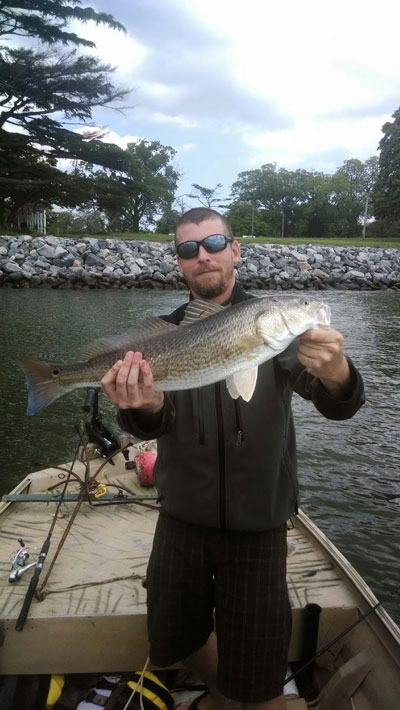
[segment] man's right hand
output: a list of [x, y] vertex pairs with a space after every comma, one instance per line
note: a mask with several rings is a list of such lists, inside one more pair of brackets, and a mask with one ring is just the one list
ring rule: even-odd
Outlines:
[[101, 386], [112, 403], [117, 405], [121, 409], [139, 409], [154, 414], [160, 412], [164, 403], [164, 393], [154, 390], [154, 383], [151, 369], [148, 362], [144, 360], [141, 353], [128, 351], [123, 360], [117, 361], [101, 380]]

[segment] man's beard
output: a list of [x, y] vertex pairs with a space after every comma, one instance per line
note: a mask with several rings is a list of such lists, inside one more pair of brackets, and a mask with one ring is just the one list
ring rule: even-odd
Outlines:
[[203, 283], [195, 278], [188, 284], [190, 289], [195, 291], [198, 296], [205, 299], [211, 299], [216, 298], [223, 294], [227, 286], [223, 274], [219, 271], [217, 282], [206, 284], [208, 283]]

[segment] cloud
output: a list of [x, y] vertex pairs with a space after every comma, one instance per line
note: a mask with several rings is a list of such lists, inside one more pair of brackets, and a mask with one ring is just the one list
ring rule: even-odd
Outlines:
[[[382, 115], [358, 119], [350, 118], [319, 120], [315, 118], [300, 118], [293, 127], [288, 130], [269, 132], [256, 131], [248, 129], [242, 137], [251, 150], [248, 166], [257, 167], [264, 163], [276, 162], [281, 166], [295, 168], [307, 165], [316, 169], [331, 171], [332, 167], [328, 167], [326, 159], [329, 155], [328, 165], [332, 166], [332, 155], [345, 155], [344, 159], [355, 157], [364, 160], [376, 152], [380, 134], [380, 129], [384, 122], [388, 120], [388, 115]], [[375, 146], [371, 146], [371, 136], [376, 136]], [[333, 169], [338, 166], [334, 164]]]
[[[143, 138], [141, 136], [131, 135], [119, 135], [116, 131], [109, 128], [104, 127], [100, 126], [90, 126], [90, 131], [98, 131], [102, 133], [101, 137], [98, 139], [103, 142], [117, 145], [118, 146], [123, 149], [126, 149], [129, 143], [134, 143]], [[80, 128], [77, 128], [74, 132], [82, 135], [88, 131], [88, 127], [84, 127]]]
[[[181, 127], [192, 128], [200, 123], [220, 128], [230, 122], [234, 124], [246, 122], [267, 126], [287, 125], [289, 121], [283, 115], [278, 106], [273, 106], [268, 97], [246, 89], [238, 83], [230, 68], [237, 62], [227, 41], [219, 41], [218, 31], [213, 32], [192, 13], [190, 5], [172, 0], [164, 6], [154, 0], [136, 3], [132, 12], [127, 13], [125, 3], [116, 2], [114, 10], [116, 18], [125, 24], [135, 43], [131, 77], [132, 84], [135, 89], [135, 110], [139, 117], [158, 122], [169, 116], [171, 122], [180, 123]], [[120, 57], [117, 78], [129, 79], [129, 50], [118, 52], [121, 34], [110, 30], [104, 30], [98, 41], [97, 28], [86, 25], [81, 27], [81, 33], [96, 42], [99, 53], [103, 57], [106, 35], [111, 48], [106, 56], [112, 56], [116, 47], [115, 57]], [[109, 11], [109, 5], [105, 1], [96, 3], [96, 9]]]
[[169, 123], [176, 124], [183, 128], [196, 128], [199, 124], [193, 121], [188, 120], [182, 116], [170, 115], [165, 114], [158, 112], [154, 112], [156, 113], [150, 114], [150, 119], [158, 123]]
[[184, 144], [175, 146], [175, 150], [179, 153], [184, 153], [192, 151], [197, 147], [195, 143], [186, 143]]
[[[206, 184], [216, 180], [228, 183], [240, 171], [271, 161], [290, 168], [304, 167], [332, 171], [348, 157], [367, 158], [376, 151], [381, 135], [381, 127], [397, 107], [400, 93], [400, 54], [398, 50], [399, 2], [388, 0], [384, 33], [379, 30], [380, 9], [366, 6], [364, 0], [338, 0], [332, 8], [319, 0], [283, 0], [279, 3], [268, 3], [263, 0], [247, 0], [245, 5], [227, 0], [170, 0], [166, 4], [155, 0], [114, 0], [111, 12], [127, 27], [128, 37], [88, 24], [81, 31], [97, 42], [99, 54], [108, 62], [118, 65], [116, 76], [128, 88], [134, 88], [134, 109], [129, 118], [138, 132], [174, 146], [195, 145], [199, 150], [180, 149], [187, 179]], [[110, 0], [96, 0], [96, 10], [110, 12]], [[122, 137], [125, 125], [111, 116], [108, 120]]]

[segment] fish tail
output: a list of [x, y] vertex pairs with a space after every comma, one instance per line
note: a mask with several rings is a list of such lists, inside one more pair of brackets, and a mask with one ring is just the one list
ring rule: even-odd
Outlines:
[[69, 390], [59, 381], [59, 371], [60, 365], [56, 363], [50, 362], [27, 360], [18, 360], [18, 364], [25, 373], [26, 383], [28, 391], [28, 406], [26, 412], [27, 416], [36, 414], [60, 397]]

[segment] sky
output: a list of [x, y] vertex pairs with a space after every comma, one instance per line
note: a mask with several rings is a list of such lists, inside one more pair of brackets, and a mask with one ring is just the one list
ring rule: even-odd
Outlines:
[[96, 42], [96, 55], [115, 68], [114, 83], [132, 90], [123, 113], [100, 108], [93, 115], [95, 125], [108, 127], [106, 140], [124, 146], [138, 138], [159, 141], [176, 149], [174, 164], [181, 175], [177, 193], [189, 207], [197, 203], [187, 197], [194, 182], [212, 189], [221, 182], [220, 197], [228, 197], [232, 185], [240, 172], [257, 168], [266, 163], [276, 163], [278, 168], [316, 170], [332, 174], [346, 159], [357, 158], [363, 161], [378, 153], [382, 126], [400, 105], [400, 54], [399, 50], [400, 2], [392, 0], [380, 4], [369, 0], [304, 1], [280, 0], [122, 0], [93, 0], [87, 3], [98, 11], [110, 13], [126, 27], [126, 35], [92, 23], [73, 27], [78, 33]]

